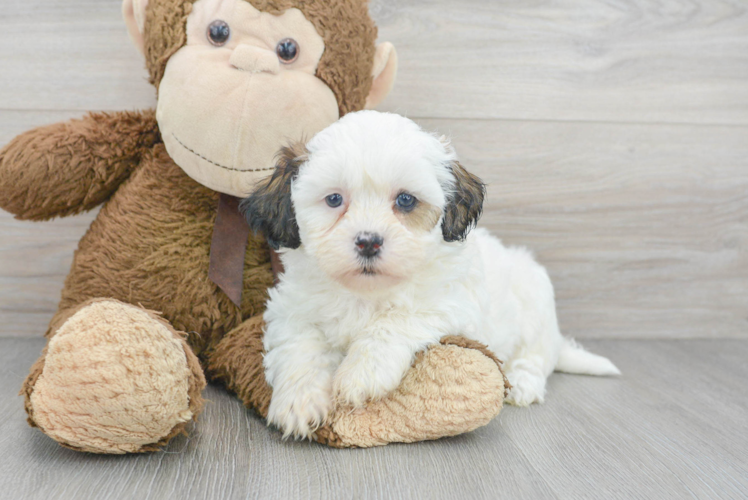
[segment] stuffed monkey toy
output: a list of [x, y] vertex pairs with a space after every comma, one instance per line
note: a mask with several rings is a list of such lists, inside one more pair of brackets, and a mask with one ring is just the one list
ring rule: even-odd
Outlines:
[[[156, 111], [93, 113], [77, 120], [36, 128], [17, 137], [0, 151], [0, 207], [23, 220], [47, 220], [103, 206], [79, 245], [56, 312], [45, 335], [50, 340], [21, 388], [29, 423], [65, 447], [95, 453], [143, 452], [159, 449], [197, 417], [205, 403], [200, 394], [208, 380], [221, 382], [247, 406], [265, 417], [272, 392], [264, 380], [262, 361], [262, 315], [268, 287], [274, 286], [273, 263], [266, 241], [250, 233], [235, 203], [273, 169], [275, 152], [292, 142], [307, 139], [348, 112], [376, 106], [392, 88], [396, 70], [396, 52], [390, 43], [375, 45], [376, 31], [365, 0], [124, 0], [123, 11], [131, 36], [143, 55], [158, 97]], [[337, 408], [314, 437], [332, 446], [370, 446], [438, 438], [470, 431], [488, 422], [501, 410], [505, 385], [498, 361], [484, 346], [453, 336], [418, 355], [399, 388], [384, 399], [356, 408]]]

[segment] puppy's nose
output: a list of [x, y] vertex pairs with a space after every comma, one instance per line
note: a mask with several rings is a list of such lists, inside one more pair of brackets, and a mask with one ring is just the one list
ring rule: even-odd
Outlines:
[[375, 257], [380, 251], [381, 247], [383, 244], [383, 238], [379, 234], [368, 232], [363, 232], [356, 235], [355, 243], [358, 253], [362, 256], [368, 258]]

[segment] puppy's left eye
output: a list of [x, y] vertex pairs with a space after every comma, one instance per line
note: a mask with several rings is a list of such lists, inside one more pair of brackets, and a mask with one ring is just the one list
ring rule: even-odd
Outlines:
[[342, 204], [343, 200], [343, 196], [337, 193], [333, 193], [335, 194], [328, 195], [325, 199], [327, 205], [333, 208], [339, 207]]
[[403, 192], [398, 195], [395, 202], [397, 207], [404, 211], [410, 211], [416, 206], [417, 202], [417, 198], [411, 194]]

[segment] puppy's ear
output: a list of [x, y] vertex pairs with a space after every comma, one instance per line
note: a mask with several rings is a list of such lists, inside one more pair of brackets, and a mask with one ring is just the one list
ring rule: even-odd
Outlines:
[[483, 203], [486, 190], [485, 184], [477, 177], [465, 170], [457, 161], [453, 161], [450, 165], [455, 181], [452, 190], [447, 198], [442, 225], [443, 239], [448, 242], [463, 241], [469, 232], [476, 224], [482, 213]]
[[299, 168], [307, 159], [307, 152], [303, 144], [299, 144], [292, 147], [285, 147], [279, 152], [275, 170], [271, 176], [259, 182], [254, 192], [247, 198], [241, 201], [239, 205], [239, 210], [244, 216], [253, 232], [264, 235], [269, 245], [276, 250], [282, 247], [295, 249], [299, 247], [301, 243], [291, 197], [291, 184], [298, 174]]

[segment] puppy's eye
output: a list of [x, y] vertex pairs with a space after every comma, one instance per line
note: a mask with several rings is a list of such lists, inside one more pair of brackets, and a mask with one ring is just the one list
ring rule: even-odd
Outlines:
[[327, 205], [333, 208], [339, 207], [342, 204], [343, 200], [343, 196], [337, 193], [333, 193], [335, 194], [328, 195], [325, 199]]
[[230, 30], [229, 26], [225, 21], [219, 20], [215, 20], [207, 27], [207, 37], [210, 43], [216, 46], [222, 46], [227, 42], [230, 36]]
[[298, 58], [299, 53], [299, 49], [298, 45], [296, 41], [290, 38], [285, 38], [278, 43], [276, 47], [276, 52], [279, 58], [282, 62], [286, 64], [290, 64]]
[[398, 195], [396, 199], [396, 206], [402, 210], [406, 212], [412, 210], [416, 206], [417, 202], [416, 197], [408, 193], [403, 192]]

